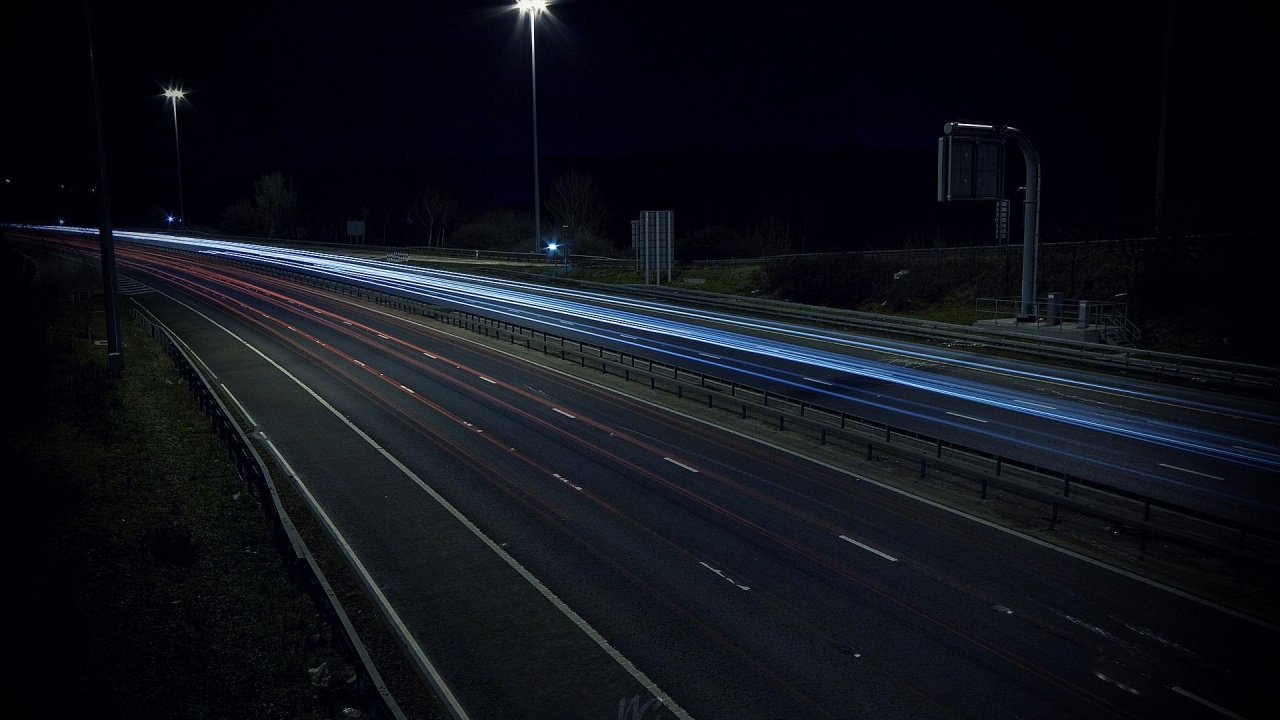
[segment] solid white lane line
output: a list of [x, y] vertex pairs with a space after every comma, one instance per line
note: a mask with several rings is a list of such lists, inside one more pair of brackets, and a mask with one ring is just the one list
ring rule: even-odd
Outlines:
[[1248, 452], [1250, 452], [1269, 457], [1280, 457], [1280, 454], [1270, 452], [1260, 449], [1236, 445], [1232, 445], [1232, 449]]
[[478, 377], [482, 380], [489, 383], [494, 384], [498, 384], [497, 381], [496, 381], [484, 376], [476, 376]]
[[257, 423], [246, 409], [235, 396], [226, 386], [225, 384], [221, 384], [220, 386], [224, 392], [236, 406], [246, 419], [249, 425], [250, 430], [257, 427]]
[[438, 357], [426, 352], [423, 352], [423, 355], [429, 358], [434, 359], [439, 359]]
[[852, 539], [844, 535], [839, 535], [840, 539], [844, 540], [863, 549], [882, 557], [892, 562], [898, 562], [897, 558], [889, 555], [879, 550]]
[[1022, 404], [1041, 408], [1049, 410], [1056, 410], [1056, 407], [1044, 404], [1027, 401], [1023, 400]]
[[552, 407], [552, 409], [556, 412], [565, 416], [571, 419], [575, 419], [577, 417], [561, 409]]
[[1198, 696], [1177, 686], [1170, 688], [1175, 692], [1218, 712], [1226, 716], [1235, 720], [1247, 720], [1242, 716], [1212, 702]]
[[810, 382], [827, 386], [833, 386], [833, 383], [826, 381], [805, 376], [803, 379]]
[[[368, 434], [354, 424], [336, 408], [277, 362], [226, 327], [200, 311], [166, 295], [238, 341], [297, 385], [408, 477], [535, 589], [647, 690], [662, 702], [662, 707], [680, 720], [691, 720], [691, 716], [665, 692], [527, 569], [418, 475], [374, 441]], [[392, 620], [419, 666], [427, 668], [434, 688], [448, 705], [448, 709], [457, 719], [466, 720], [468, 716], [396, 612], [367, 570], [301, 479], [287, 466], [278, 450], [271, 446], [272, 452], [307, 498], [312, 510], [322, 517], [331, 534], [341, 546], [348, 560], [365, 580], [382, 609]]]
[[691, 472], [697, 473], [699, 471], [694, 468], [684, 464], [669, 457], [664, 457], [664, 460], [680, 467]]
[[957, 417], [969, 420], [976, 422], [984, 423], [984, 424], [990, 421], [979, 418], [970, 416], [948, 411], [947, 414]]
[[1176, 466], [1163, 463], [1159, 463], [1160, 466], [1169, 469], [1187, 473], [1215, 480], [1225, 480], [1224, 477], [1209, 474]]

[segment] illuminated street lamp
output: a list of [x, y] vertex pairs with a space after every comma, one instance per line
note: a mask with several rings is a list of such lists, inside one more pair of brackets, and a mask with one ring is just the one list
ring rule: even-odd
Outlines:
[[534, 199], [535, 231], [534, 244], [535, 252], [540, 246], [540, 205], [538, 159], [538, 146], [536, 88], [536, 64], [535, 21], [538, 15], [547, 11], [548, 0], [517, 0], [515, 7], [522, 14], [528, 14], [530, 26], [531, 54], [532, 104], [534, 159]]
[[176, 109], [177, 102], [185, 97], [184, 91], [179, 88], [166, 88], [163, 95], [167, 100], [171, 100], [173, 105], [173, 113], [175, 137], [175, 148], [177, 156], [178, 183], [179, 195], [179, 215], [178, 220], [180, 225], [184, 225], [185, 221], [185, 211], [182, 184], [182, 178], [180, 158], [180, 149]]

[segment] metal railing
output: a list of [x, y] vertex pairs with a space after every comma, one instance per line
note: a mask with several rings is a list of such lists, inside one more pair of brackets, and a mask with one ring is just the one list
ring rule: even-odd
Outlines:
[[[1249, 391], [1280, 392], [1280, 366], [1268, 366], [1175, 354], [1079, 339], [1068, 334], [1028, 333], [996, 325], [961, 325], [945, 322], [725, 294], [671, 286], [617, 285], [559, 278], [550, 278], [504, 270], [489, 270], [485, 273], [548, 283], [562, 283], [607, 294], [652, 299], [833, 328], [839, 330], [991, 350], [1096, 369], [1143, 373], [1164, 378]], [[1132, 338], [1136, 329], [1113, 317], [1105, 320], [1110, 327], [1125, 327]]]
[[1158, 537], [1233, 563], [1238, 579], [1253, 570], [1266, 575], [1280, 569], [1280, 537], [1273, 531], [1205, 513], [1086, 478], [1057, 471], [855, 415], [625, 351], [393, 293], [286, 269], [264, 267], [243, 261], [229, 261], [242, 266], [456, 326], [570, 362], [627, 380], [647, 383], [651, 390], [666, 390], [681, 399], [706, 398], [707, 407], [777, 423], [777, 430], [808, 431], [823, 445], [837, 443], [872, 458], [883, 454], [918, 465], [921, 480], [933, 471], [971, 480], [983, 499], [992, 487], [1048, 505], [1052, 524], [1057, 524], [1064, 510], [1099, 519], [1136, 534], [1139, 550], [1145, 552], [1150, 538]]
[[170, 358], [203, 411], [211, 420], [214, 432], [225, 447], [238, 475], [257, 496], [272, 530], [275, 541], [289, 569], [306, 589], [328, 623], [333, 646], [355, 667], [354, 695], [366, 717], [405, 720], [405, 715], [387, 688], [337, 596], [291, 520], [281, 500], [267, 465], [192, 359], [164, 326], [142, 308], [134, 305], [130, 315]]

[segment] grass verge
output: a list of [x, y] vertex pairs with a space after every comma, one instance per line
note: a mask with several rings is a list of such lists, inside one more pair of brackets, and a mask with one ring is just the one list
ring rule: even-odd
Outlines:
[[[15, 338], [24, 350], [12, 370], [16, 383], [0, 442], [10, 469], [15, 516], [11, 539], [18, 565], [10, 682], [18, 716], [97, 718], [316, 718], [367, 717], [353, 691], [354, 668], [335, 649], [328, 624], [301, 583], [287, 572], [256, 495], [236, 474], [211, 427], [167, 357], [131, 321], [122, 321], [125, 369], [117, 378], [108, 373], [101, 295], [68, 295], [64, 289], [37, 288], [33, 295], [9, 299], [24, 306]], [[409, 718], [445, 717], [396, 642], [321, 535], [306, 537], [361, 635], [391, 693]]]

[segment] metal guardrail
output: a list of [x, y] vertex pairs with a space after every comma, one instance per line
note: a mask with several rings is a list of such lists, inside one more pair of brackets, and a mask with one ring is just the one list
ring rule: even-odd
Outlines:
[[426, 317], [578, 363], [628, 380], [647, 381], [651, 389], [668, 391], [680, 398], [706, 396], [708, 407], [734, 410], [743, 417], [767, 418], [778, 423], [778, 430], [802, 428], [814, 434], [821, 444], [843, 442], [848, 449], [867, 452], [868, 459], [882, 454], [917, 463], [922, 480], [931, 469], [975, 481], [983, 499], [991, 486], [1050, 506], [1052, 523], [1058, 523], [1060, 511], [1067, 510], [1106, 521], [1137, 534], [1139, 549], [1145, 551], [1149, 537], [1159, 537], [1234, 563], [1238, 578], [1253, 569], [1269, 574], [1280, 568], [1280, 538], [1275, 533], [1092, 481], [874, 421], [776, 393], [614, 349], [488, 317], [379, 290], [295, 271], [224, 260], [233, 264]]
[[1280, 366], [1267, 366], [1218, 360], [1091, 342], [1049, 334], [1033, 334], [1003, 330], [997, 327], [970, 326], [906, 317], [723, 294], [675, 286], [617, 285], [561, 278], [550, 278], [505, 270], [487, 270], [491, 274], [542, 282], [566, 284], [610, 294], [678, 302], [724, 311], [741, 313], [845, 330], [938, 343], [951, 343], [1086, 367], [1141, 373], [1205, 385], [1280, 392]]
[[[865, 420], [843, 412], [628, 353], [379, 290], [296, 271], [264, 266], [243, 260], [220, 259], [225, 263], [296, 281], [454, 324], [501, 339], [533, 349], [600, 366], [603, 373], [648, 379], [652, 389], [666, 388], [683, 398], [686, 391], [706, 394], [709, 408], [721, 397], [739, 408], [742, 416], [777, 418], [779, 430], [798, 426], [816, 433], [821, 444], [842, 438], [851, 447], [865, 448], [869, 457], [878, 452], [918, 462], [922, 479], [930, 467], [978, 482], [984, 499], [990, 485], [1052, 506], [1052, 521], [1057, 523], [1059, 510], [1066, 509], [1133, 529], [1138, 534], [1140, 549], [1144, 549], [1149, 536], [1161, 537], [1235, 562], [1238, 575], [1250, 567], [1280, 568], [1280, 538], [1271, 532], [1132, 493], [1083, 478], [1056, 472], [882, 423]], [[713, 304], [741, 309], [738, 300], [746, 300], [758, 309], [774, 307], [780, 315], [819, 318], [840, 325], [848, 315], [868, 315], [802, 305], [807, 310], [797, 310], [794, 304], [736, 298], [728, 302], [712, 293], [680, 290], [677, 295], [696, 294]], [[945, 324], [910, 320], [905, 327], [916, 326], [930, 334], [947, 333]]]
[[932, 469], [975, 481], [984, 500], [991, 486], [1050, 506], [1052, 524], [1058, 523], [1061, 509], [1104, 520], [1136, 532], [1140, 551], [1145, 551], [1149, 537], [1160, 537], [1235, 563], [1238, 577], [1251, 568], [1264, 568], [1265, 573], [1280, 568], [1280, 538], [1268, 533], [1064, 473], [1060, 473], [824, 407], [805, 401], [629, 353], [481, 316], [374, 293], [366, 298], [547, 354], [632, 381], [647, 381], [651, 389], [668, 391], [680, 398], [706, 397], [707, 407], [731, 411], [743, 419], [754, 417], [776, 421], [778, 430], [803, 428], [814, 435], [820, 444], [841, 443], [848, 449], [865, 453], [869, 460], [882, 453], [918, 464], [921, 480]]
[[[953, 343], [1094, 368], [1141, 373], [1200, 384], [1280, 392], [1280, 367], [1215, 360], [1056, 336], [1013, 332], [994, 326], [968, 326], [897, 316], [708, 292], [670, 285], [616, 285], [490, 268], [485, 273], [541, 282], [569, 284], [611, 294], [686, 302], [709, 308], [742, 312], [803, 323], [834, 326], [846, 330], [902, 337], [937, 343]], [[518, 262], [542, 262], [543, 254], [434, 247], [387, 248], [382, 246], [291, 242], [288, 246], [345, 254], [364, 252], [381, 255], [391, 252]], [[914, 250], [867, 251], [871, 254], [920, 255], [972, 252], [974, 248], [929, 248]], [[630, 267], [635, 261], [626, 259], [574, 256], [574, 263]], [[1121, 327], [1128, 338], [1138, 338], [1137, 328], [1124, 317], [1102, 323]], [[748, 260], [704, 261], [693, 266], [756, 263], [771, 258], [757, 258]], [[258, 242], [271, 242], [252, 238], [234, 238]], [[1096, 241], [1083, 244], [1105, 244], [1113, 241]], [[850, 253], [828, 253], [835, 257]]]
[[283, 505], [266, 464], [192, 360], [164, 326], [140, 307], [133, 306], [131, 316], [171, 359], [203, 411], [211, 420], [214, 431], [226, 449], [239, 477], [254, 491], [272, 528], [276, 544], [290, 570], [302, 583], [329, 624], [334, 648], [350, 661], [357, 671], [354, 693], [362, 711], [370, 718], [407, 719], [387, 688], [336, 594], [297, 530]]

